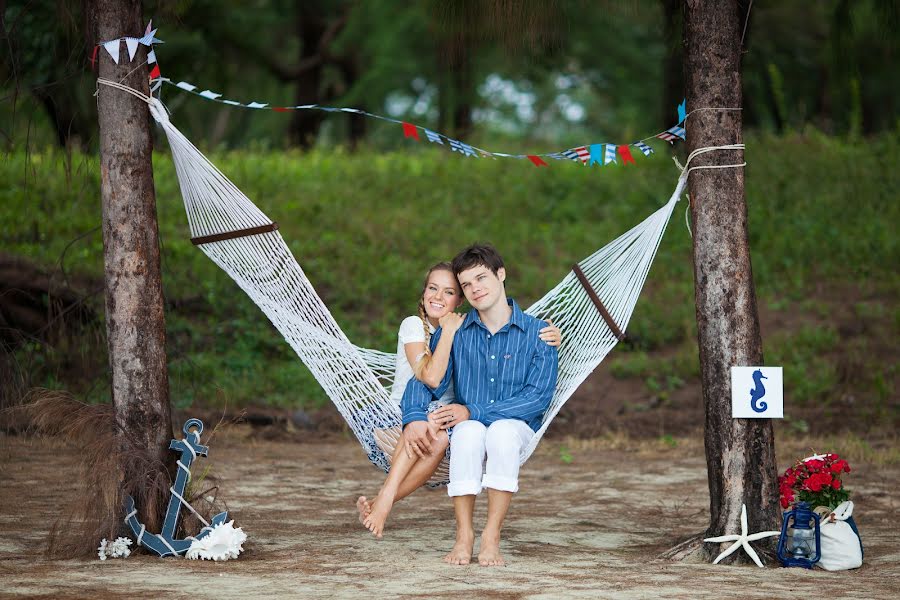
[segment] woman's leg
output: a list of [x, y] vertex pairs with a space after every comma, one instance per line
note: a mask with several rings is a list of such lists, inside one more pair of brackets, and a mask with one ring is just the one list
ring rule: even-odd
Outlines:
[[399, 443], [394, 453], [389, 474], [378, 495], [372, 503], [370, 513], [364, 519], [364, 525], [380, 539], [387, 518], [395, 502], [409, 495], [428, 480], [437, 468], [443, 457], [449, 442], [446, 431], [440, 431], [436, 440], [432, 442], [431, 451], [423, 460], [414, 455], [411, 459], [407, 454], [403, 445]]
[[406, 497], [423, 485], [431, 478], [444, 458], [446, 450], [449, 445], [449, 439], [445, 430], [438, 431], [438, 439], [432, 442], [431, 453], [423, 459], [419, 459], [400, 484], [395, 495], [394, 503]]

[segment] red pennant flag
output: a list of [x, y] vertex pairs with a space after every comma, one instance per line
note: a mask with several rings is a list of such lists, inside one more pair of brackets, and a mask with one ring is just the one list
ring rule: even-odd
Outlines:
[[624, 145], [621, 145], [617, 147], [618, 154], [622, 157], [623, 161], [623, 165], [630, 163], [635, 164], [635, 161], [632, 155], [628, 146]]
[[149, 75], [150, 80], [152, 80], [160, 78], [161, 74], [158, 64], [155, 64]]
[[527, 158], [537, 167], [544, 166], [548, 166], [546, 162], [539, 156], [535, 155], [527, 155]]
[[92, 70], [93, 69], [96, 62], [96, 59], [98, 51], [100, 46], [96, 45], [93, 50], [93, 52], [90, 60], [91, 66]]
[[403, 121], [402, 125], [405, 138], [415, 138], [418, 142], [419, 138], [417, 127], [414, 125]]
[[271, 108], [276, 112], [288, 112], [293, 109], [285, 107], [284, 107], [275, 107]]

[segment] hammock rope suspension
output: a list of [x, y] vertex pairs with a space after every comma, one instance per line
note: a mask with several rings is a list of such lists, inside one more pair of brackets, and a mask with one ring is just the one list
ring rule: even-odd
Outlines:
[[[385, 451], [398, 442], [401, 409], [389, 399], [396, 354], [355, 346], [345, 335], [285, 243], [275, 223], [258, 208], [171, 123], [161, 101], [140, 95], [167, 135], [188, 218], [192, 241], [235, 281], [262, 310], [315, 377], [353, 431], [372, 462], [386, 471], [390, 467]], [[691, 154], [668, 201], [639, 224], [579, 262], [553, 289], [524, 312], [539, 318], [552, 318], [565, 335], [559, 350], [559, 371], [556, 389], [541, 426], [520, 457], [523, 464], [533, 452], [550, 423], [575, 390], [625, 335], [625, 331], [674, 207], [683, 192], [690, 170], [689, 163], [695, 156], [717, 149], [742, 150], [743, 144], [698, 149]], [[436, 484], [448, 481], [446, 460], [431, 481]], [[123, 85], [98, 79], [98, 83], [124, 89]], [[387, 449], [375, 437], [388, 438]]]

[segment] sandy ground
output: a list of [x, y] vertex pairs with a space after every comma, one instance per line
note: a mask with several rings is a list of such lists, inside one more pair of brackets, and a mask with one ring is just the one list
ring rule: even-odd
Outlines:
[[[52, 442], [0, 435], [0, 597], [93, 598], [145, 597], [156, 598], [370, 597], [607, 598], [776, 598], [896, 598], [900, 580], [900, 524], [897, 519], [898, 466], [855, 465], [851, 481], [867, 557], [862, 569], [845, 573], [669, 562], [657, 555], [707, 525], [708, 496], [702, 447], [698, 441], [683, 441], [673, 450], [651, 443], [572, 442], [564, 453], [558, 441], [546, 441], [522, 471], [521, 486], [505, 528], [502, 548], [508, 567], [450, 566], [440, 561], [454, 539], [452, 507], [444, 491], [421, 490], [395, 508], [383, 540], [376, 540], [358, 524], [353, 504], [359, 493], [373, 495], [382, 475], [367, 463], [358, 445], [348, 440], [304, 442], [264, 441], [235, 432], [215, 438], [209, 460], [220, 479], [222, 497], [251, 540], [239, 560], [219, 563], [158, 558], [141, 553], [124, 560], [77, 559], [58, 561], [43, 559], [47, 532], [62, 499], [71, 492], [72, 452]], [[475, 521], [483, 523], [486, 506], [480, 498]]]

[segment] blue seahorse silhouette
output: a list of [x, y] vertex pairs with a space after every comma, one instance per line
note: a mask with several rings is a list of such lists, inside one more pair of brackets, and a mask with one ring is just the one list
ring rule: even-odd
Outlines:
[[767, 393], [761, 379], [768, 379], [763, 375], [761, 370], [757, 369], [752, 376], [755, 386], [754, 388], [750, 390], [751, 402], [751, 407], [755, 412], [760, 413], [767, 410], [767, 403], [758, 401]]

